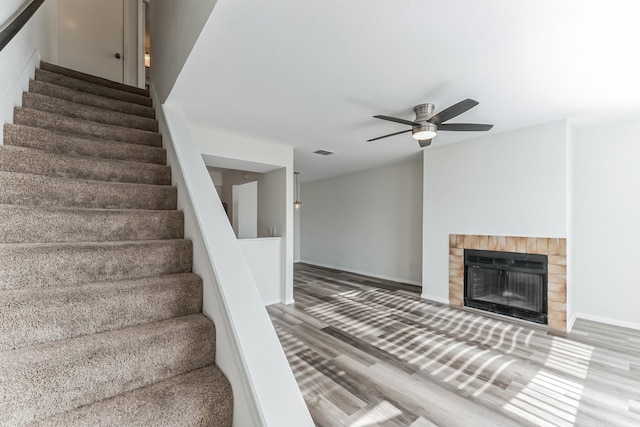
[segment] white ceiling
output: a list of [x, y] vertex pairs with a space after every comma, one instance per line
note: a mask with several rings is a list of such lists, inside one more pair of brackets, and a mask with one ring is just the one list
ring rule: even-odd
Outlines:
[[[295, 147], [295, 169], [300, 171], [301, 183], [383, 165], [422, 152], [409, 133], [366, 144], [366, 139], [406, 129], [403, 125], [372, 119], [373, 114], [381, 114], [413, 119], [412, 106], [426, 102], [435, 103], [437, 112], [465, 98], [474, 98], [481, 104], [451, 121], [493, 123], [495, 133], [565, 118], [586, 118], [600, 122], [640, 116], [640, 0], [343, 0], [219, 0], [169, 99], [182, 105], [192, 123]], [[432, 144], [436, 146], [482, 136], [482, 132], [440, 132]], [[324, 158], [310, 153], [319, 148], [338, 153]]]

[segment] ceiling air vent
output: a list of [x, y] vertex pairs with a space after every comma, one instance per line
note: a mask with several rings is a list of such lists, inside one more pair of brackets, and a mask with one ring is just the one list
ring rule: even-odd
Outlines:
[[320, 149], [313, 152], [315, 154], [321, 155], [324, 156], [329, 156], [337, 153], [325, 150]]

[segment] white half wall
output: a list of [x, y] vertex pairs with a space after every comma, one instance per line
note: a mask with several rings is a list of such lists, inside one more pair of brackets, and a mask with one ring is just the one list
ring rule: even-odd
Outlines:
[[465, 234], [546, 237], [567, 237], [567, 123], [563, 120], [520, 130], [490, 135], [454, 144], [430, 147], [424, 150], [423, 294], [423, 298], [448, 303], [449, 234]]
[[302, 262], [325, 266], [418, 285], [421, 283], [422, 207], [422, 160], [418, 155], [412, 159], [377, 169], [301, 184], [300, 234]]
[[637, 306], [640, 299], [640, 283], [636, 263], [640, 258], [640, 223], [640, 194], [638, 190], [640, 182], [640, 168], [637, 163], [640, 158], [640, 120], [618, 124], [574, 130], [570, 150], [573, 162], [573, 201], [574, 213], [572, 226], [574, 273], [574, 309], [578, 317], [640, 329], [640, 311]]

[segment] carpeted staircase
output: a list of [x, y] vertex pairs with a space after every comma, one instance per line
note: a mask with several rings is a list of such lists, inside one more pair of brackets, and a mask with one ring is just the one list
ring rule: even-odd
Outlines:
[[0, 425], [79, 426], [229, 426], [232, 421], [232, 391], [225, 375], [215, 366], [215, 324], [202, 314], [202, 281], [192, 273], [192, 243], [183, 237], [183, 213], [176, 210], [176, 188], [170, 186], [170, 173], [148, 92], [42, 62], [23, 98], [23, 106], [15, 109], [15, 124], [4, 125], [4, 145], [0, 146]]

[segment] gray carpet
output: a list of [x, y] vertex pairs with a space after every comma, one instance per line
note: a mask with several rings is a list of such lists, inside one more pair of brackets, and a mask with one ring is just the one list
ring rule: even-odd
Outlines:
[[184, 238], [184, 217], [176, 208], [177, 190], [170, 186], [171, 177], [149, 92], [42, 62], [23, 98], [23, 106], [15, 109], [14, 124], [4, 124], [5, 143], [0, 148], [0, 299], [0, 425], [75, 426], [230, 426], [232, 422], [233, 394], [226, 376], [215, 366], [215, 325], [202, 314], [202, 280], [192, 272], [192, 244]]

